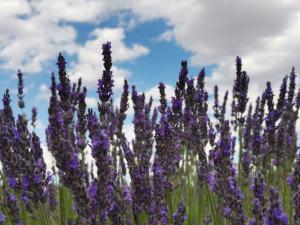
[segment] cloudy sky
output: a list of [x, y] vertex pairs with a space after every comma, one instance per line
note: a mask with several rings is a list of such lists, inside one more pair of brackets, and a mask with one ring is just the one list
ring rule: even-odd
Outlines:
[[89, 91], [88, 104], [91, 108], [96, 106], [96, 83], [102, 72], [101, 43], [108, 41], [112, 41], [113, 60], [114, 64], [113, 71], [115, 82], [115, 96], [117, 100], [125, 77], [132, 84], [136, 84], [139, 90], [158, 99], [157, 85], [160, 80], [169, 85], [167, 90], [170, 94], [177, 79], [181, 59], [187, 59], [189, 63], [190, 75], [194, 77], [204, 65], [208, 74], [207, 87], [209, 91], [213, 91], [213, 85], [218, 84], [222, 90], [230, 90], [235, 75], [234, 60], [237, 55], [242, 56], [244, 68], [250, 76], [250, 96], [255, 97], [264, 87], [268, 79], [277, 88], [283, 76], [289, 73], [293, 65], [298, 69], [300, 54], [300, 2], [291, 0], [243, 0], [237, 1], [207, 0], [141, 0], [137, 1], [123, 0], [0, 0], [0, 90], [2, 94], [6, 88], [10, 88], [14, 101], [16, 96], [16, 73], [19, 68], [24, 72], [26, 87], [26, 101], [28, 110], [37, 105], [39, 113], [38, 130], [42, 136], [47, 123], [47, 111], [49, 94], [50, 74], [57, 71], [55, 63], [58, 53], [62, 52], [68, 62], [67, 67], [69, 77], [75, 81], [81, 76]]

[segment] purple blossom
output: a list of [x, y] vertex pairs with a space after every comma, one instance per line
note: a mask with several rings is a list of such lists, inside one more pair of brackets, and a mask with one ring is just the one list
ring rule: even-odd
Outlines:
[[1, 212], [0, 213], [0, 224], [3, 224], [5, 221], [6, 216]]
[[226, 217], [230, 217], [232, 210], [231, 208], [227, 207], [225, 207], [224, 210], [224, 212], [223, 212]]
[[213, 192], [217, 191], [216, 190], [216, 186], [215, 188], [216, 183], [215, 178], [213, 174], [209, 173], [208, 180], [208, 182], [210, 186], [210, 190]]
[[17, 184], [17, 182], [16, 178], [11, 177], [9, 178], [8, 179], [8, 184], [10, 188], [15, 188]]
[[95, 200], [96, 200], [97, 192], [98, 190], [96, 182], [92, 182], [89, 187], [88, 190], [88, 195], [90, 199]]
[[26, 174], [22, 179], [22, 186], [25, 190], [29, 188], [28, 187], [30, 186], [30, 180], [28, 179], [30, 179]]
[[75, 154], [74, 154], [71, 159], [69, 166], [71, 169], [77, 169], [79, 167], [78, 156]]
[[34, 182], [35, 184], [39, 184], [42, 180], [42, 178], [40, 174], [35, 174], [34, 177]]

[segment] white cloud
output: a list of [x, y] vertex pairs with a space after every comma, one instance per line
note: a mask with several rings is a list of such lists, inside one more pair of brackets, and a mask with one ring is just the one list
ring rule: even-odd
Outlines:
[[28, 1], [7, 1], [5, 0], [0, 2], [0, 26], [1, 30], [0, 39], [0, 57], [2, 69], [9, 70], [15, 70], [19, 68], [24, 72], [39, 72], [48, 61], [54, 58], [59, 51], [64, 51], [72, 55], [76, 49], [76, 45], [74, 41], [76, 37], [76, 32], [73, 27], [65, 25], [60, 25], [49, 20], [42, 20], [40, 16], [40, 12], [36, 12], [32, 7]]
[[69, 22], [92, 23], [99, 23], [106, 19], [113, 14], [117, 13], [120, 10], [128, 8], [124, 3], [124, 1], [118, 0], [113, 1], [97, 0], [53, 0], [50, 2], [47, 0], [43, 0], [39, 1], [32, 1], [31, 4], [35, 11], [39, 13], [41, 18], [44, 20], [50, 20], [54, 22], [65, 21]]
[[87, 107], [89, 108], [93, 108], [97, 107], [97, 102], [98, 102], [96, 98], [90, 97], [87, 96], [85, 100], [86, 100]]
[[[73, 25], [68, 22], [98, 24], [120, 11], [129, 8], [120, 1], [108, 2], [109, 1], [81, 0], [75, 1], [67, 0], [41, 1], [29, 1], [3, 0], [0, 4], [0, 26], [1, 30], [0, 39], [0, 67], [5, 70], [14, 70], [21, 68], [24, 72], [33, 73], [40, 72], [50, 60], [54, 60], [58, 52], [62, 52], [79, 57], [79, 63], [84, 64], [77, 68], [75, 78], [80, 73], [89, 76], [85, 77], [88, 85], [93, 83], [96, 79], [91, 77], [97, 77], [94, 72], [99, 72], [94, 65], [96, 59], [98, 67], [101, 63], [100, 54], [101, 43], [108, 40], [113, 41], [114, 57], [114, 62], [119, 62], [136, 59], [140, 56], [148, 53], [149, 49], [141, 45], [137, 44], [127, 47], [124, 42], [125, 34], [123, 28], [109, 29], [95, 29], [90, 36], [92, 38], [82, 45], [76, 42], [77, 32]], [[119, 77], [123, 78], [129, 75], [129, 71], [118, 68], [113, 68], [120, 73]], [[129, 20], [128, 27], [134, 27], [134, 21]], [[92, 59], [91, 66], [87, 60], [81, 57]], [[79, 68], [84, 69], [84, 74]], [[117, 80], [116, 84], [117, 88], [119, 84]]]
[[39, 88], [39, 92], [37, 96], [36, 95], [36, 100], [39, 101], [43, 101], [48, 102], [50, 98], [51, 94], [49, 88], [46, 84], [41, 84]]
[[36, 129], [42, 132], [44, 132], [44, 131], [46, 127], [42, 120], [38, 119], [37, 119], [35, 123], [35, 127], [34, 129], [32, 125], [31, 124], [31, 120], [29, 124], [29, 128], [32, 132], [32, 130]]
[[127, 141], [131, 142], [135, 138], [134, 127], [133, 123], [126, 123], [125, 125], [124, 123], [124, 128], [123, 128]]
[[157, 0], [153, 1], [141, 0], [143, 1], [133, 2], [131, 8], [141, 21], [145, 21], [154, 20], [159, 18], [164, 19], [171, 28], [161, 34], [158, 39], [167, 41], [172, 38], [182, 47], [193, 54], [190, 60], [193, 65], [205, 65], [216, 64], [219, 66], [209, 79], [211, 82], [218, 83], [222, 89], [227, 89], [231, 90], [234, 77], [235, 77], [234, 62], [236, 55], [242, 56], [244, 62], [245, 68], [249, 73], [251, 80], [250, 92], [256, 96], [258, 91], [263, 89], [267, 80], [270, 80], [274, 86], [279, 86], [282, 76], [288, 73], [294, 64], [297, 71], [297, 61], [300, 55], [300, 46], [299, 42], [300, 34], [299, 30], [300, 24], [300, 3], [293, 1], [268, 0], [263, 2], [258, 0], [251, 1], [227, 2], [221, 2], [216, 0], [208, 1], [185, 0], [183, 1], [161, 1]]
[[[86, 42], [83, 46], [79, 47], [78, 52], [78, 62], [76, 66], [70, 71], [71, 76], [70, 78], [75, 81], [80, 77], [82, 77], [84, 85], [90, 86], [95, 88], [98, 80], [102, 75], [103, 66], [102, 62], [101, 49], [101, 44], [111, 40], [112, 44], [112, 53], [113, 62], [115, 63], [133, 60], [141, 56], [145, 55], [149, 53], [149, 49], [143, 46], [138, 44], [134, 44], [130, 47], [126, 46], [124, 41], [125, 37], [125, 33], [123, 28], [105, 28], [101, 29], [95, 29], [90, 35], [91, 39]], [[124, 78], [126, 78], [131, 74], [128, 70], [113, 66], [114, 85], [116, 89], [121, 89], [123, 84]]]
[[168, 30], [164, 32], [156, 39], [159, 41], [164, 41], [169, 42], [173, 40], [174, 40], [174, 33], [170, 30]]
[[54, 167], [55, 165], [55, 160], [51, 153], [48, 149], [46, 145], [42, 144], [41, 145], [41, 146], [43, 150], [43, 157], [45, 161], [47, 168], [48, 171], [53, 171], [51, 170], [53, 165]]
[[3, 18], [13, 16], [28, 15], [31, 11], [29, 4], [27, 1], [17, 0], [3, 0], [0, 2], [1, 16]]

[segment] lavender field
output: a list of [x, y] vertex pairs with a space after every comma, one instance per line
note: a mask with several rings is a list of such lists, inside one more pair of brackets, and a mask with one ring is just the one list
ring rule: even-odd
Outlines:
[[[46, 133], [47, 149], [55, 159], [55, 167], [49, 171], [43, 157], [44, 149], [35, 128], [39, 115], [36, 108], [32, 108], [32, 115], [25, 115], [26, 98], [24, 96], [24, 75], [20, 70], [17, 75], [18, 79], [17, 102], [12, 101], [10, 90], [0, 90], [3, 95], [0, 110], [0, 155], [1, 165], [0, 224], [11, 225], [120, 225], [165, 225], [169, 224], [178, 225], [277, 225], [300, 225], [300, 155], [297, 145], [296, 125], [300, 103], [300, 92], [296, 86], [296, 75], [294, 67], [282, 80], [278, 97], [275, 98], [271, 83], [267, 82], [262, 93], [257, 93], [255, 104], [251, 105], [248, 92], [252, 80], [244, 69], [240, 56], [235, 58], [236, 74], [232, 89], [225, 92], [225, 96], [219, 96], [218, 85], [212, 90], [207, 90], [205, 85], [206, 73], [204, 67], [193, 80], [188, 70], [187, 61], [182, 61], [173, 96], [168, 102], [163, 81], [156, 86], [160, 95], [159, 106], [154, 108], [152, 99], [139, 92], [139, 88], [125, 80], [120, 102], [113, 103], [114, 75], [112, 68], [111, 42], [107, 42], [102, 45], [104, 70], [97, 83], [98, 110], [89, 109], [86, 104], [87, 90], [80, 78], [76, 84], [70, 81], [64, 56], [59, 54], [57, 60], [57, 72], [51, 75], [50, 97]], [[125, 134], [129, 101], [133, 102], [134, 118], [129, 121], [134, 127], [134, 140], [128, 139]], [[13, 104], [18, 104], [18, 109], [13, 112]], [[87, 154], [92, 154], [93, 162], [88, 159]], [[99, 65], [101, 52], [99, 48]]]

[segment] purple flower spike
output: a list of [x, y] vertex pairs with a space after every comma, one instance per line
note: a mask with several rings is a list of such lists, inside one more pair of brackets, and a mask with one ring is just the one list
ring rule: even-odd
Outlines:
[[254, 195], [253, 206], [252, 211], [253, 217], [248, 224], [248, 225], [251, 224], [255, 225], [259, 224], [263, 224], [263, 222], [266, 218], [266, 211], [267, 213], [266, 206], [266, 199], [264, 195], [265, 193], [266, 183], [264, 183], [264, 181], [263, 177], [261, 173], [257, 173], [259, 174], [254, 178], [253, 183], [253, 184], [251, 187], [252, 190]]
[[278, 225], [276, 224], [284, 225], [288, 225], [289, 223], [289, 221], [287, 215], [286, 215], [281, 207], [281, 203], [280, 203], [278, 191], [272, 187], [270, 189], [270, 195], [269, 199], [270, 203], [270, 206], [268, 210], [267, 217], [264, 224], [269, 225]]
[[112, 95], [112, 87], [114, 86], [113, 83], [111, 67], [112, 67], [111, 50], [111, 44], [112, 43], [108, 42], [102, 45], [102, 52], [104, 64], [104, 68], [102, 77], [98, 82], [98, 89], [97, 91], [99, 95], [99, 100], [100, 98], [101, 102], [108, 102], [110, 98]]
[[1, 212], [0, 213], [0, 224], [3, 224], [5, 222], [5, 218], [6, 218], [4, 214]]
[[218, 141], [214, 149], [210, 151], [210, 155], [209, 158], [213, 167], [215, 181], [211, 177], [209, 181], [215, 185], [210, 185], [214, 191], [222, 200], [223, 208], [222, 207], [224, 216], [228, 218], [233, 224], [245, 224], [246, 216], [243, 207], [242, 202], [243, 198], [242, 193], [238, 185], [236, 177], [236, 169], [233, 167], [231, 159], [233, 152], [233, 139], [230, 132], [229, 121], [225, 120], [220, 127], [220, 136]]
[[25, 105], [24, 98], [24, 93], [23, 91], [24, 87], [24, 83], [23, 74], [19, 69], [18, 71], [18, 75], [17, 73], [18, 79], [18, 96], [19, 102], [18, 100], [18, 105], [20, 109], [24, 109]]
[[35, 125], [37, 118], [37, 110], [34, 106], [32, 109], [31, 126], [32, 125], [35, 129], [36, 123]]
[[242, 115], [245, 111], [248, 100], [247, 94], [248, 96], [248, 90], [249, 78], [246, 72], [241, 70], [242, 68], [242, 62], [241, 58], [237, 55], [236, 62], [236, 78], [234, 82], [233, 93], [233, 102], [234, 102], [232, 110], [232, 114], [236, 116], [238, 115], [237, 113], [241, 114], [240, 115], [236, 120], [237, 120], [239, 124], [243, 124], [244, 122], [244, 118]]
[[186, 220], [186, 210], [185, 206], [183, 202], [180, 202], [178, 207], [176, 211], [173, 215], [174, 221], [174, 225], [183, 225]]
[[159, 111], [161, 114], [165, 114], [166, 112], [167, 107], [167, 103], [165, 89], [165, 84], [161, 82], [160, 81], [158, 88], [159, 88], [160, 96], [160, 102]]

